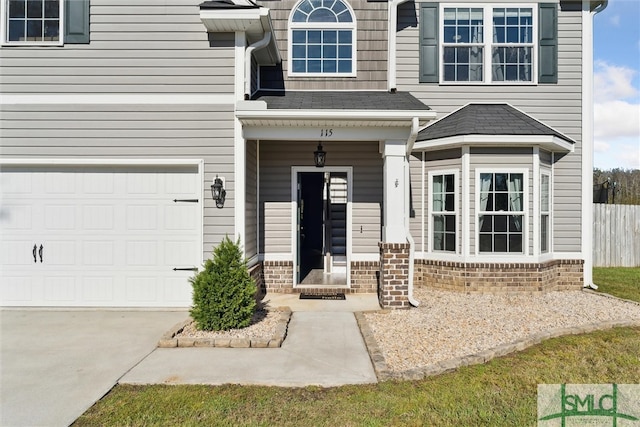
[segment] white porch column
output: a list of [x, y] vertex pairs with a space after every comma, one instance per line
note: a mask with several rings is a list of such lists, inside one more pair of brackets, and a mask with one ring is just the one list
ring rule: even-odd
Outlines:
[[383, 142], [382, 151], [384, 162], [384, 170], [383, 199], [384, 211], [383, 242], [388, 243], [406, 243], [405, 212], [405, 186], [410, 184], [406, 182], [405, 170], [406, 158], [406, 141], [402, 140], [388, 140]]

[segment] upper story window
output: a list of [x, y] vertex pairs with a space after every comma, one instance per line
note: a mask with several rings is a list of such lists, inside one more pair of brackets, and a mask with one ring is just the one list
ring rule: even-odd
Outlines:
[[355, 76], [356, 38], [356, 24], [353, 13], [349, 5], [341, 0], [302, 0], [292, 11], [289, 24], [289, 43], [290, 61], [289, 74], [293, 76]]
[[0, 22], [1, 33], [0, 38], [0, 43], [4, 45], [27, 46], [40, 46], [70, 44], [90, 44], [90, 0], [0, 0], [0, 10], [2, 18]]
[[6, 24], [5, 42], [10, 43], [56, 44], [61, 40], [61, 30], [62, 0], [8, 0], [5, 5], [6, 9]]
[[420, 3], [419, 34], [419, 83], [459, 84], [500, 84], [505, 85], [558, 84], [558, 3], [504, 3], [442, 4], [441, 3]]
[[535, 50], [534, 35], [534, 9], [530, 7], [496, 7], [488, 5], [481, 7], [442, 7], [441, 31], [442, 41], [441, 45], [442, 69], [441, 79], [443, 83], [456, 82], [519, 82], [534, 83], [534, 63]]

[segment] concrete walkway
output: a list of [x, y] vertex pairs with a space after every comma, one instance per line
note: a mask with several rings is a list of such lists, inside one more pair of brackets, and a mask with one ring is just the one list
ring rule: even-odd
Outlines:
[[252, 384], [282, 386], [305, 386], [309, 385], [332, 386], [351, 384], [373, 383], [377, 381], [372, 365], [353, 313], [345, 312], [298, 312], [293, 313], [289, 326], [288, 334], [281, 348], [273, 349], [251, 348], [181, 348], [157, 349], [119, 381], [123, 384], [143, 384], [158, 383], [181, 384]]
[[376, 377], [353, 312], [378, 308], [376, 295], [347, 295], [347, 301], [299, 300], [297, 295], [268, 295], [265, 299], [271, 307], [288, 306], [294, 311], [283, 347], [276, 349], [179, 348], [167, 349], [155, 348], [159, 337], [177, 323], [187, 318], [187, 311], [150, 311], [1, 309], [0, 314], [0, 426], [67, 426], [118, 383], [142, 384], [159, 383], [184, 384], [258, 384], [284, 386], [301, 386], [312, 385], [331, 386], [377, 382]]

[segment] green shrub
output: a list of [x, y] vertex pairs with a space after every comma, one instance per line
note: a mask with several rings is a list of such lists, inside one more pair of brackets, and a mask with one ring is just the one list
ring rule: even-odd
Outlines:
[[203, 270], [190, 280], [193, 287], [193, 307], [189, 311], [199, 330], [225, 330], [249, 326], [256, 307], [255, 295], [256, 291], [255, 281], [251, 278], [244, 258], [239, 246], [239, 241], [234, 243], [227, 236], [213, 251], [213, 259], [209, 259], [205, 262]]

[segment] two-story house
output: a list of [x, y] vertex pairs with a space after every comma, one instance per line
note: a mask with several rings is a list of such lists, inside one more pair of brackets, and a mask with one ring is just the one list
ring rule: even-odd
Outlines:
[[592, 57], [593, 18], [608, 1], [485, 1], [249, 0], [166, 0], [1, 0], [0, 224], [1, 300], [4, 306], [189, 306], [191, 289], [187, 279], [225, 235], [240, 239], [254, 276], [268, 292], [378, 292], [382, 307], [404, 307], [419, 303], [411, 296], [414, 283], [467, 292], [534, 291], [580, 288], [591, 284]]

